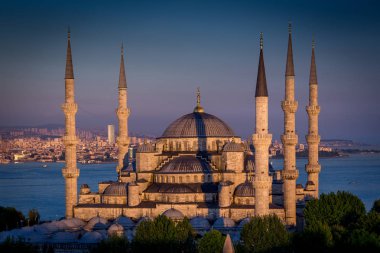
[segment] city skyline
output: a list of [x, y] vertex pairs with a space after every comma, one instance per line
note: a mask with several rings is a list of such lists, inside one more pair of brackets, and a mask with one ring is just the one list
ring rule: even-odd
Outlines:
[[[272, 2], [259, 5], [254, 3], [208, 2], [201, 5], [194, 3], [151, 3], [146, 6], [142, 3], [120, 3], [104, 6], [99, 2], [91, 6], [92, 12], [85, 10], [85, 3], [70, 2], [65, 6], [41, 1], [41, 6], [20, 1], [6, 5], [3, 10], [1, 31], [7, 37], [0, 43], [3, 50], [3, 56], [0, 60], [0, 73], [3, 77], [0, 110], [1, 126], [18, 125], [36, 125], [65, 122], [59, 107], [64, 99], [62, 82], [64, 75], [66, 32], [69, 23], [72, 31], [72, 46], [78, 108], [78, 128], [100, 127], [116, 123], [117, 85], [120, 43], [124, 41], [129, 100], [128, 104], [132, 112], [129, 120], [130, 131], [160, 136], [168, 123], [183, 114], [191, 112], [196, 102], [196, 87], [201, 87], [204, 110], [222, 118], [244, 139], [254, 132], [254, 88], [256, 79], [258, 55], [257, 51], [259, 32], [263, 30], [269, 95], [269, 129], [278, 140], [283, 128], [283, 117], [280, 104], [284, 97], [285, 68], [287, 39], [287, 24], [290, 19], [293, 24], [293, 45], [296, 80], [296, 99], [300, 102], [296, 120], [300, 142], [304, 142], [307, 126], [307, 115], [305, 109], [308, 98], [308, 84], [311, 50], [311, 42], [313, 33], [316, 41], [316, 55], [318, 79], [320, 87], [321, 121], [320, 132], [324, 138], [342, 138], [378, 144], [380, 140], [377, 130], [380, 124], [380, 112], [376, 111], [380, 74], [376, 72], [380, 37], [375, 31], [379, 23], [374, 7], [375, 1], [367, 1], [359, 5], [354, 2], [324, 2], [309, 6], [300, 2], [276, 4]], [[28, 37], [28, 43], [19, 40]], [[50, 23], [44, 23], [46, 17]]]

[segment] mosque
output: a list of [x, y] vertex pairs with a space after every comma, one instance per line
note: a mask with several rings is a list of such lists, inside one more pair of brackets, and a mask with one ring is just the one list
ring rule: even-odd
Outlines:
[[70, 33], [68, 39], [65, 80], [65, 101], [62, 107], [65, 117], [66, 130], [63, 140], [66, 151], [66, 166], [62, 170], [65, 181], [66, 203], [66, 218], [75, 218], [86, 221], [93, 219], [113, 220], [125, 218], [135, 221], [152, 218], [162, 214], [176, 221], [188, 216], [195, 228], [200, 230], [210, 228], [210, 223], [216, 229], [231, 229], [254, 216], [274, 214], [281, 218], [289, 227], [296, 226], [297, 218], [308, 199], [318, 197], [318, 178], [321, 167], [318, 162], [318, 150], [320, 138], [318, 131], [318, 117], [320, 110], [318, 103], [318, 87], [313, 43], [312, 49], [309, 88], [309, 103], [306, 107], [309, 126], [306, 138], [309, 152], [306, 170], [308, 177], [305, 187], [296, 183], [298, 172], [296, 165], [296, 148], [298, 138], [295, 127], [295, 115], [299, 104], [295, 99], [295, 79], [293, 59], [291, 26], [289, 25], [288, 44], [285, 77], [285, 95], [281, 105], [284, 112], [284, 131], [281, 138], [284, 150], [284, 165], [282, 170], [274, 171], [269, 162], [269, 148], [273, 140], [268, 127], [268, 94], [264, 62], [263, 45], [263, 36], [260, 34], [260, 50], [255, 97], [255, 129], [251, 129], [253, 147], [244, 142], [223, 120], [207, 112], [201, 105], [201, 96], [198, 89], [195, 108], [188, 113], [173, 121], [156, 141], [138, 146], [134, 156], [129, 145], [128, 126], [129, 108], [127, 104], [128, 92], [124, 63], [124, 55], [122, 47], [118, 88], [118, 107], [116, 111], [119, 130], [117, 140], [118, 150], [117, 181], [99, 182], [98, 189], [92, 189], [86, 184], [80, 186], [78, 197], [77, 180], [80, 171], [77, 167], [76, 148], [77, 141], [75, 115], [78, 107], [74, 94], [74, 74], [72, 61]]

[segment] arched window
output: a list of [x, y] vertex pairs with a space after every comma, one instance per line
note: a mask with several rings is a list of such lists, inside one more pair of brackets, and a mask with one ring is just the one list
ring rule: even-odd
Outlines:
[[198, 181], [198, 176], [196, 174], [194, 177], [194, 182], [197, 183]]
[[179, 183], [182, 183], [182, 176], [179, 176]]
[[176, 177], [172, 176], [172, 181], [171, 179], [172, 183], [175, 183], [175, 178]]

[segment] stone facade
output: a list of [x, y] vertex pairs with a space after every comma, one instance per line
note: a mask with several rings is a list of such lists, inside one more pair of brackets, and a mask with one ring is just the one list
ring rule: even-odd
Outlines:
[[318, 145], [319, 141], [317, 116], [319, 112], [316, 82], [310, 84], [310, 104], [307, 108], [309, 115], [309, 134], [307, 138], [309, 146], [309, 163], [306, 168], [309, 176], [305, 189], [296, 183], [298, 172], [295, 166], [295, 146], [298, 140], [295, 130], [295, 113], [297, 109], [297, 102], [294, 98], [294, 73], [287, 68], [285, 96], [282, 106], [285, 114], [284, 131], [282, 138], [284, 145], [284, 170], [274, 172], [269, 163], [269, 149], [272, 139], [269, 129], [268, 114], [268, 93], [266, 81], [263, 51], [263, 41], [261, 36], [260, 45], [260, 55], [255, 97], [256, 121], [252, 142], [254, 147], [254, 153], [249, 144], [242, 141], [225, 122], [213, 115], [206, 113], [200, 103], [200, 93], [198, 89], [196, 106], [192, 113], [187, 114], [172, 122], [160, 137], [154, 143], [144, 143], [137, 147], [135, 156], [132, 155], [133, 149], [129, 147], [128, 132], [128, 118], [130, 111], [127, 105], [127, 89], [122, 50], [118, 91], [119, 97], [119, 105], [116, 111], [119, 122], [119, 131], [117, 142], [119, 149], [119, 157], [117, 167], [118, 181], [99, 182], [98, 191], [93, 191], [86, 185], [81, 186], [78, 202], [76, 194], [77, 180], [80, 171], [76, 168], [76, 158], [75, 115], [77, 107], [74, 101], [74, 85], [73, 76], [66, 75], [66, 99], [63, 108], [66, 118], [66, 134], [64, 138], [66, 149], [66, 166], [63, 172], [66, 179], [66, 201], [67, 211], [66, 216], [89, 220], [97, 215], [110, 220], [124, 215], [135, 220], [147, 217], [155, 217], [162, 214], [171, 214], [176, 216], [193, 218], [202, 217], [212, 220], [223, 218], [237, 222], [249, 217], [260, 215], [275, 214], [292, 227], [296, 222], [296, 211], [302, 211], [302, 205], [296, 205], [305, 202], [305, 196], [317, 197], [318, 191]]

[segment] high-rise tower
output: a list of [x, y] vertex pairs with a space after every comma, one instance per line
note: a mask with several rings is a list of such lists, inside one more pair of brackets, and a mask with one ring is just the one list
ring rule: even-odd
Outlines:
[[253, 143], [255, 150], [255, 174], [254, 178], [255, 198], [255, 215], [265, 215], [269, 214], [269, 190], [272, 183], [272, 179], [269, 175], [269, 148], [272, 139], [272, 135], [268, 133], [268, 95], [265, 71], [263, 52], [263, 37], [261, 32], [260, 37], [260, 54], [257, 79], [255, 98], [255, 108], [256, 110], [255, 125], [256, 123], [255, 132], [252, 137]]
[[281, 138], [283, 144], [284, 156], [284, 166], [282, 171], [284, 199], [284, 204], [286, 223], [288, 225], [296, 225], [296, 180], [298, 177], [298, 171], [296, 167], [296, 146], [298, 139], [295, 128], [295, 114], [298, 107], [298, 103], [295, 99], [295, 79], [293, 57], [292, 47], [291, 24], [289, 23], [288, 47], [285, 78], [285, 99], [282, 101], [281, 106], [284, 112], [284, 132]]
[[66, 60], [65, 83], [65, 103], [61, 107], [65, 115], [65, 134], [63, 137], [63, 142], [65, 146], [65, 156], [66, 166], [62, 170], [63, 177], [65, 178], [66, 209], [66, 218], [70, 218], [73, 217], [73, 208], [77, 203], [77, 179], [79, 175], [79, 169], [77, 168], [76, 145], [77, 145], [76, 128], [76, 122], [75, 117], [78, 107], [75, 102], [74, 87], [74, 79], [72, 59], [70, 37], [70, 31], [68, 31], [68, 35], [67, 56]]
[[312, 49], [311, 66], [310, 70], [309, 87], [309, 104], [306, 108], [308, 115], [308, 134], [306, 138], [308, 145], [308, 163], [305, 167], [308, 174], [307, 191], [309, 186], [313, 190], [311, 194], [313, 198], [318, 198], [319, 190], [319, 174], [321, 167], [318, 161], [318, 152], [320, 140], [318, 129], [318, 118], [320, 111], [320, 107], [318, 104], [318, 86], [316, 70], [315, 55], [314, 49], [315, 45], [313, 40]]
[[124, 160], [125, 156], [128, 151], [129, 142], [128, 129], [128, 118], [130, 114], [130, 110], [127, 105], [127, 86], [125, 70], [124, 63], [124, 55], [123, 44], [121, 47], [121, 57], [120, 68], [118, 88], [118, 107], [116, 110], [117, 118], [118, 116], [119, 131], [117, 139], [118, 151], [118, 159], [117, 172], [120, 176], [120, 172], [124, 165]]

